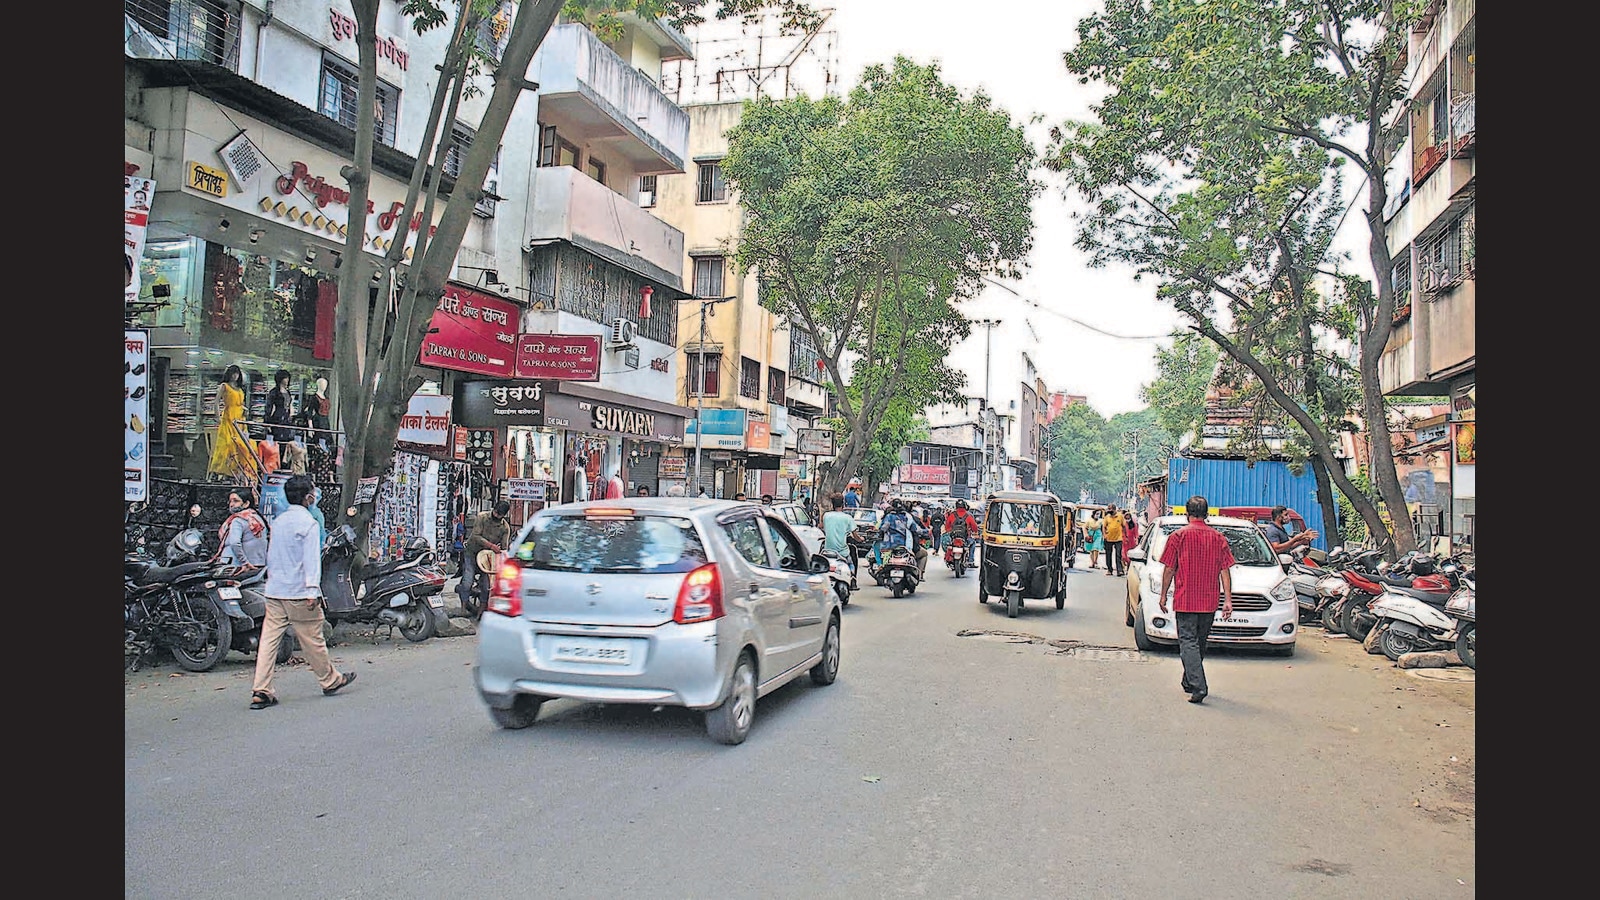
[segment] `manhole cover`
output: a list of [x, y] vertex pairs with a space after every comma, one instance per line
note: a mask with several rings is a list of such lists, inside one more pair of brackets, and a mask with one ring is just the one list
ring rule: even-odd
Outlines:
[[1431, 680], [1454, 682], [1475, 682], [1475, 670], [1464, 666], [1452, 666], [1444, 668], [1408, 669], [1404, 671], [1415, 677]]

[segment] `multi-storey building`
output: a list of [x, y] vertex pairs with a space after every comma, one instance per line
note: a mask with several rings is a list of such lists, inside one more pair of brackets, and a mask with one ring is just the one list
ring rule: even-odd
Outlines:
[[[368, 210], [351, 216], [342, 175], [354, 146], [357, 47], [349, 0], [126, 0], [125, 160], [128, 178], [153, 179], [143, 251], [136, 259], [138, 299], [162, 308], [137, 316], [152, 346], [150, 439], [167, 475], [203, 478], [214, 439], [216, 382], [230, 364], [244, 369], [257, 419], [273, 372], [289, 370], [296, 409], [325, 378], [337, 431], [339, 400], [332, 370], [338, 271], [352, 264], [374, 269], [394, 240], [411, 247], [424, 223], [397, 221], [426, 125], [449, 26], [417, 35], [396, 0], [382, 0], [378, 18], [377, 137]], [[628, 486], [657, 492], [664, 459], [681, 456], [687, 410], [678, 405], [678, 299], [684, 295], [684, 235], [649, 210], [655, 179], [686, 171], [689, 117], [657, 88], [662, 61], [687, 58], [688, 40], [664, 23], [624, 15], [624, 37], [608, 45], [579, 23], [558, 23], [549, 31], [526, 74], [539, 87], [523, 94], [512, 115], [415, 369], [427, 382], [412, 406], [438, 435], [401, 432], [446, 465], [455, 464], [454, 425], [482, 431], [488, 443], [468, 482], [476, 506], [518, 479], [519, 496], [567, 497], [619, 472]], [[532, 387], [518, 372], [516, 347], [522, 334], [579, 336], [599, 343], [591, 381], [542, 381], [536, 413], [487, 419], [481, 406], [462, 402], [468, 384]], [[462, 100], [439, 178], [441, 197], [448, 197], [488, 100], [488, 91]], [[481, 47], [498, 59], [515, 7], [507, 0], [476, 34]], [[367, 252], [361, 260], [342, 259], [348, 228], [363, 228]]]
[[[710, 496], [729, 497], [742, 490], [753, 497], [768, 493], [787, 497], [800, 473], [782, 469], [786, 446], [792, 449], [799, 418], [790, 416], [792, 342], [799, 331], [761, 305], [757, 275], [734, 265], [745, 214], [736, 193], [726, 185], [721, 164], [728, 150], [727, 132], [739, 122], [743, 101], [687, 105], [690, 156], [686, 174], [660, 179], [654, 211], [684, 234], [682, 269], [689, 275], [692, 297], [680, 305], [679, 403], [694, 409], [686, 428], [688, 492], [693, 495], [703, 487]], [[821, 407], [821, 396], [813, 384], [799, 387], [800, 402]]]
[[1386, 395], [1449, 397], [1449, 427], [1452, 448], [1448, 491], [1438, 491], [1450, 507], [1447, 517], [1454, 535], [1471, 535], [1475, 504], [1475, 0], [1434, 0], [1409, 33], [1405, 66], [1408, 94], [1392, 115], [1403, 136], [1390, 161], [1387, 205], [1383, 211], [1389, 250], [1394, 258], [1395, 328], [1380, 364], [1380, 382]]

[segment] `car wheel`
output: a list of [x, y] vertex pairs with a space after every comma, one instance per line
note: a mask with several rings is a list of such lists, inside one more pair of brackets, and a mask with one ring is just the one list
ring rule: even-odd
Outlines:
[[490, 717], [499, 728], [510, 730], [517, 730], [529, 727], [535, 723], [544, 698], [523, 694], [516, 697], [510, 709], [489, 708]]
[[1134, 640], [1136, 648], [1141, 651], [1150, 651], [1155, 649], [1155, 644], [1148, 636], [1141, 607], [1135, 610], [1132, 624]]
[[727, 695], [721, 704], [706, 712], [706, 726], [711, 739], [727, 745], [738, 745], [746, 739], [752, 722], [756, 697], [755, 670], [748, 653], [742, 653], [731, 676]]
[[840, 623], [837, 616], [831, 616], [822, 651], [822, 658], [810, 671], [810, 677], [815, 684], [824, 686], [832, 684], [836, 679], [840, 662]]
[[1066, 597], [1066, 580], [1064, 571], [1060, 577], [1060, 584], [1055, 597], [1056, 606], [1058, 610], [1064, 609]]

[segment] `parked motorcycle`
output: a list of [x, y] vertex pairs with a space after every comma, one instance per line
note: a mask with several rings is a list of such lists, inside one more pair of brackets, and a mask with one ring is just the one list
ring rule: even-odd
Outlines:
[[914, 594], [920, 580], [917, 559], [908, 549], [902, 546], [896, 546], [886, 551], [883, 565], [879, 569], [880, 581], [891, 589], [893, 597], [900, 598], [907, 594]]
[[1461, 586], [1445, 604], [1445, 612], [1456, 621], [1456, 651], [1463, 664], [1475, 670], [1475, 569], [1469, 569], [1461, 574]]
[[[266, 568], [205, 561], [215, 579], [232, 583], [240, 590], [237, 600], [225, 605], [231, 621], [231, 649], [248, 654], [257, 653], [263, 631], [266, 612], [266, 598], [264, 592]], [[200, 561], [198, 556], [202, 548], [201, 533], [195, 529], [186, 529], [175, 536], [167, 551], [167, 566]], [[297, 646], [292, 631], [285, 631], [274, 660], [279, 664], [287, 663]]]
[[841, 607], [849, 606], [852, 587], [852, 573], [849, 561], [835, 551], [823, 549], [820, 554], [828, 563], [828, 576], [832, 586], [839, 598]]
[[125, 670], [137, 671], [161, 649], [170, 652], [182, 668], [198, 673], [214, 668], [230, 650], [233, 623], [244, 616], [238, 602], [242, 595], [235, 581], [216, 578], [209, 565], [199, 561], [163, 566], [146, 553], [138, 550], [125, 553]]
[[966, 539], [959, 537], [953, 537], [948, 545], [944, 550], [944, 561], [948, 568], [954, 573], [954, 577], [961, 578], [969, 566], [967, 555], [968, 549]]
[[326, 608], [326, 619], [331, 625], [343, 622], [384, 624], [398, 629], [409, 642], [426, 641], [436, 633], [439, 619], [445, 616], [442, 592], [446, 577], [437, 565], [434, 551], [425, 539], [415, 538], [406, 545], [401, 559], [362, 567], [352, 572], [358, 551], [355, 531], [347, 524], [329, 533], [324, 544], [322, 566], [322, 591]]
[[1395, 591], [1414, 596], [1418, 599], [1441, 607], [1457, 586], [1451, 579], [1455, 571], [1441, 573], [1438, 560], [1433, 555], [1413, 550], [1400, 558], [1394, 565], [1366, 580], [1378, 589], [1363, 588], [1360, 592], [1351, 592], [1344, 601], [1341, 621], [1345, 632], [1351, 639], [1364, 642], [1373, 628], [1378, 624], [1379, 616], [1370, 606], [1387, 591]]

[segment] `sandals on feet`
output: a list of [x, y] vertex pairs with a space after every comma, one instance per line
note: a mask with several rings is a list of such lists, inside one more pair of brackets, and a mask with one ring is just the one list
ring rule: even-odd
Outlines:
[[357, 676], [355, 672], [341, 673], [340, 681], [330, 687], [323, 689], [323, 695], [332, 695], [355, 680]]
[[250, 709], [255, 710], [263, 709], [277, 704], [279, 702], [276, 697], [263, 691], [253, 691], [250, 705]]

